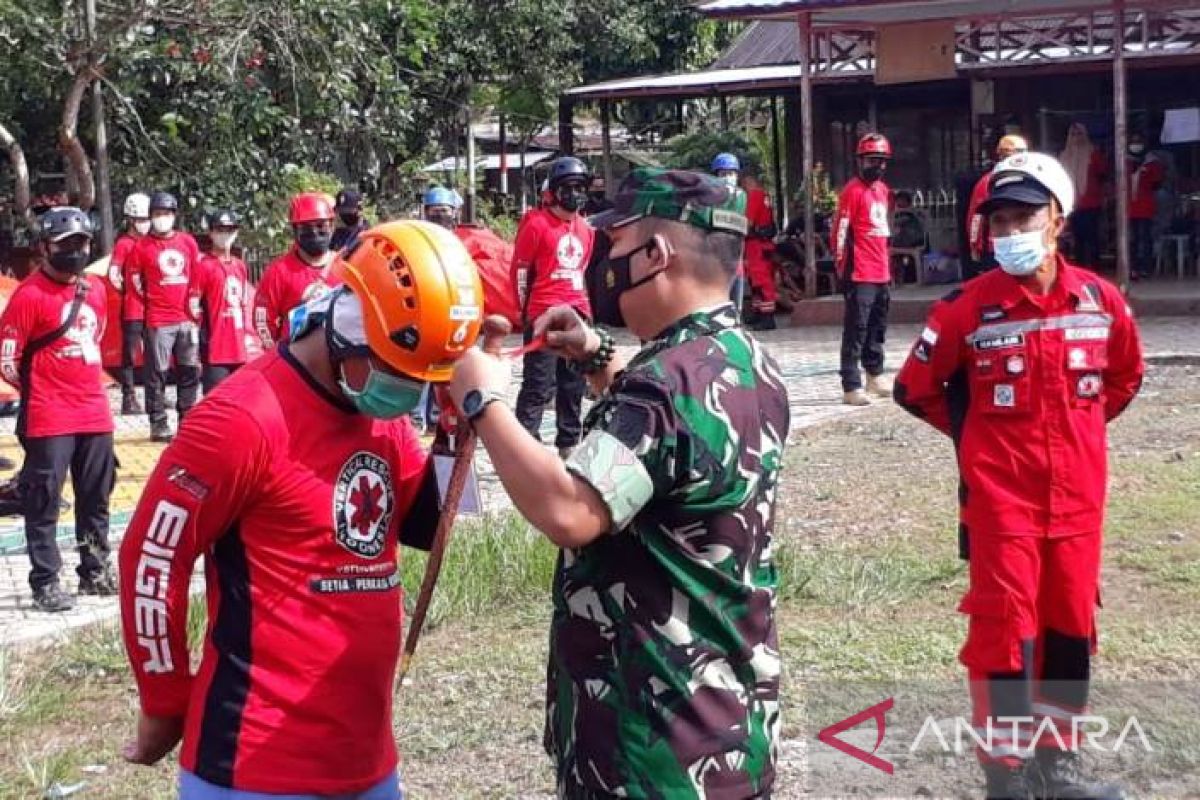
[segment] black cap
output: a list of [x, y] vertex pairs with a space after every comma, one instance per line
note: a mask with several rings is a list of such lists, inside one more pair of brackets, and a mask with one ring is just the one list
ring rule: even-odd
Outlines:
[[168, 192], [162, 191], [156, 191], [151, 195], [149, 207], [151, 211], [158, 210], [163, 210], [178, 211], [178, 202], [175, 196]]
[[342, 211], [361, 210], [362, 206], [362, 194], [356, 190], [350, 189], [344, 189], [336, 195], [336, 211], [340, 212]]
[[1032, 206], [1048, 206], [1054, 198], [1054, 194], [1041, 182], [1025, 171], [1006, 171], [995, 174], [990, 180], [988, 197], [978, 208], [978, 213], [989, 214], [1000, 206], [1011, 204], [1020, 204]]
[[240, 227], [240, 217], [236, 212], [230, 209], [217, 209], [208, 215], [207, 222], [210, 230], [221, 227]]

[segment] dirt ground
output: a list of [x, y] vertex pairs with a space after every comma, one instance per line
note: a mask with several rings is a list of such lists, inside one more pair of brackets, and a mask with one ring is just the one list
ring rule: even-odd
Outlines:
[[[958, 756], [928, 746], [908, 747], [922, 718], [948, 719], [968, 712], [963, 676], [955, 658], [966, 626], [954, 609], [967, 583], [956, 550], [956, 479], [950, 442], [888, 403], [847, 420], [796, 433], [788, 451], [777, 529], [783, 575], [778, 611], [786, 671], [784, 735], [775, 797], [980, 797], [983, 787], [969, 750]], [[1140, 400], [1112, 427], [1112, 474], [1095, 702], [1122, 719], [1138, 714], [1155, 750], [1132, 749], [1088, 763], [1126, 781], [1142, 797], [1200, 797], [1200, 729], [1193, 723], [1200, 710], [1200, 392], [1200, 368], [1179, 366], [1152, 369]], [[399, 690], [394, 718], [410, 798], [551, 798], [552, 776], [541, 745], [548, 604], [545, 600], [506, 604], [443, 624], [427, 633], [408, 683]], [[115, 636], [95, 630], [60, 648], [6, 656], [0, 672], [0, 798], [40, 797], [39, 787], [88, 781], [79, 798], [171, 797], [173, 765], [138, 770], [122, 765], [115, 754], [132, 727], [135, 700]], [[868, 767], [816, 740], [817, 730], [889, 696], [896, 700], [879, 753], [896, 765], [892, 776]], [[843, 737], [870, 751], [876, 736], [868, 723]]]

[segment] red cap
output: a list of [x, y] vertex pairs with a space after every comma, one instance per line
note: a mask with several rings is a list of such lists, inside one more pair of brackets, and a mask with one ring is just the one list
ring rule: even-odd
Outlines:
[[869, 133], [862, 137], [859, 142], [856, 151], [856, 156], [874, 156], [878, 157], [891, 158], [893, 154], [891, 145], [887, 138], [881, 134], [875, 133]]
[[290, 204], [289, 219], [290, 224], [294, 225], [312, 221], [333, 220], [335, 216], [332, 204], [326, 194], [318, 192], [304, 192], [293, 197]]

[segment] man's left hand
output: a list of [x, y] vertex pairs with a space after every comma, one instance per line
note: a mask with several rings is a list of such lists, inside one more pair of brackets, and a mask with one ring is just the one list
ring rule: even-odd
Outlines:
[[484, 320], [480, 348], [471, 348], [458, 360], [447, 389], [456, 407], [461, 411], [464, 396], [474, 389], [504, 396], [507, 391], [511, 377], [510, 363], [499, 355], [501, 344], [505, 335], [512, 329], [509, 323], [501, 317], [493, 316]]

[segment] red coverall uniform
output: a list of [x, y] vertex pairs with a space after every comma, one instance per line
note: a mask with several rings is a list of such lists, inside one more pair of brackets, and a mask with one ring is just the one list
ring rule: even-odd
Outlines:
[[[960, 472], [960, 547], [965, 558], [969, 533], [970, 586], [958, 609], [969, 616], [968, 639], [960, 654], [971, 683], [974, 725], [983, 728], [995, 717], [1033, 717], [1036, 722], [1012, 735], [1012, 723], [994, 723], [991, 749], [979, 752], [981, 760], [1016, 764], [1041, 725], [1053, 725], [1065, 745], [1072, 747], [1070, 718], [1086, 708], [1091, 655], [1094, 651], [1107, 470], [1106, 425], [1126, 408], [1140, 387], [1144, 369], [1139, 334], [1125, 300], [1115, 287], [1088, 271], [1070, 265], [1059, 256], [1057, 283], [1049, 295], [1037, 297], [1000, 269], [985, 273], [937, 303], [896, 381], [895, 397], [901, 405], [955, 440]], [[1058, 747], [1055, 737], [1043, 735], [1036, 746]]]
[[776, 312], [777, 290], [773, 263], [768, 256], [774, 249], [773, 239], [775, 232], [774, 215], [765, 190], [754, 188], [747, 193], [747, 217], [749, 225], [749, 233], [745, 245], [745, 260], [746, 272], [753, 294], [753, 310], [759, 315], [772, 315]]
[[121, 297], [121, 320], [109, 324], [120, 324], [122, 347], [120, 381], [124, 395], [131, 396], [135, 393], [134, 369], [139, 351], [143, 343], [145, 314], [140, 274], [132, 270], [133, 254], [139, 238], [127, 233], [119, 237], [114, 245], [110, 260], [108, 276], [111, 285]]
[[272, 349], [276, 343], [288, 341], [288, 316], [291, 310], [321, 295], [340, 284], [340, 280], [332, 274], [333, 260], [326, 267], [315, 267], [304, 261], [298, 253], [297, 248], [293, 248], [269, 264], [258, 284], [254, 307], [254, 324], [265, 351]]
[[1128, 158], [1129, 203], [1128, 212], [1130, 223], [1131, 247], [1131, 258], [1136, 273], [1144, 277], [1152, 272], [1154, 264], [1154, 221], [1157, 210], [1156, 192], [1166, 178], [1166, 172], [1162, 162], [1151, 156], [1141, 160]]
[[[201, 404], [160, 458], [144, 490], [120, 551], [120, 595], [125, 645], [139, 689], [141, 709], [148, 715], [185, 718], [180, 766], [217, 786], [262, 793], [339, 795], [357, 793], [375, 785], [396, 769], [397, 753], [391, 726], [394, 673], [399, 659], [403, 607], [398, 568], [398, 543], [428, 548], [437, 519], [437, 484], [410, 422], [373, 420], [326, 391], [283, 347], [242, 368]], [[205, 556], [208, 621], [199, 669], [191, 673], [187, 641], [188, 586], [198, 556]]]
[[[514, 247], [511, 278], [520, 302], [526, 342], [532, 337], [532, 322], [549, 308], [562, 304], [570, 305], [586, 317], [592, 316], [585, 281], [585, 269], [591, 258], [595, 230], [577, 214], [563, 221], [549, 207], [530, 210], [521, 220]], [[581, 410], [585, 384], [581, 375], [571, 369], [567, 361], [545, 351], [527, 352], [523, 359], [522, 385], [518, 394], [515, 413], [524, 428], [538, 439], [544, 409], [554, 399], [557, 429], [555, 444], [560, 449], [577, 445], [582, 435]]]
[[890, 295], [889, 211], [890, 189], [881, 179], [868, 184], [855, 176], [845, 186], [839, 198], [832, 231], [836, 270], [843, 285], [845, 305], [840, 372], [844, 391], [849, 392], [863, 387], [859, 364], [871, 377], [882, 374], [884, 367], [884, 351]]
[[478, 268], [483, 285], [485, 314], [498, 314], [504, 316], [518, 330], [521, 326], [520, 312], [516, 292], [509, 273], [513, 255], [513, 247], [487, 228], [479, 225], [459, 224], [454, 231], [464, 244]]

